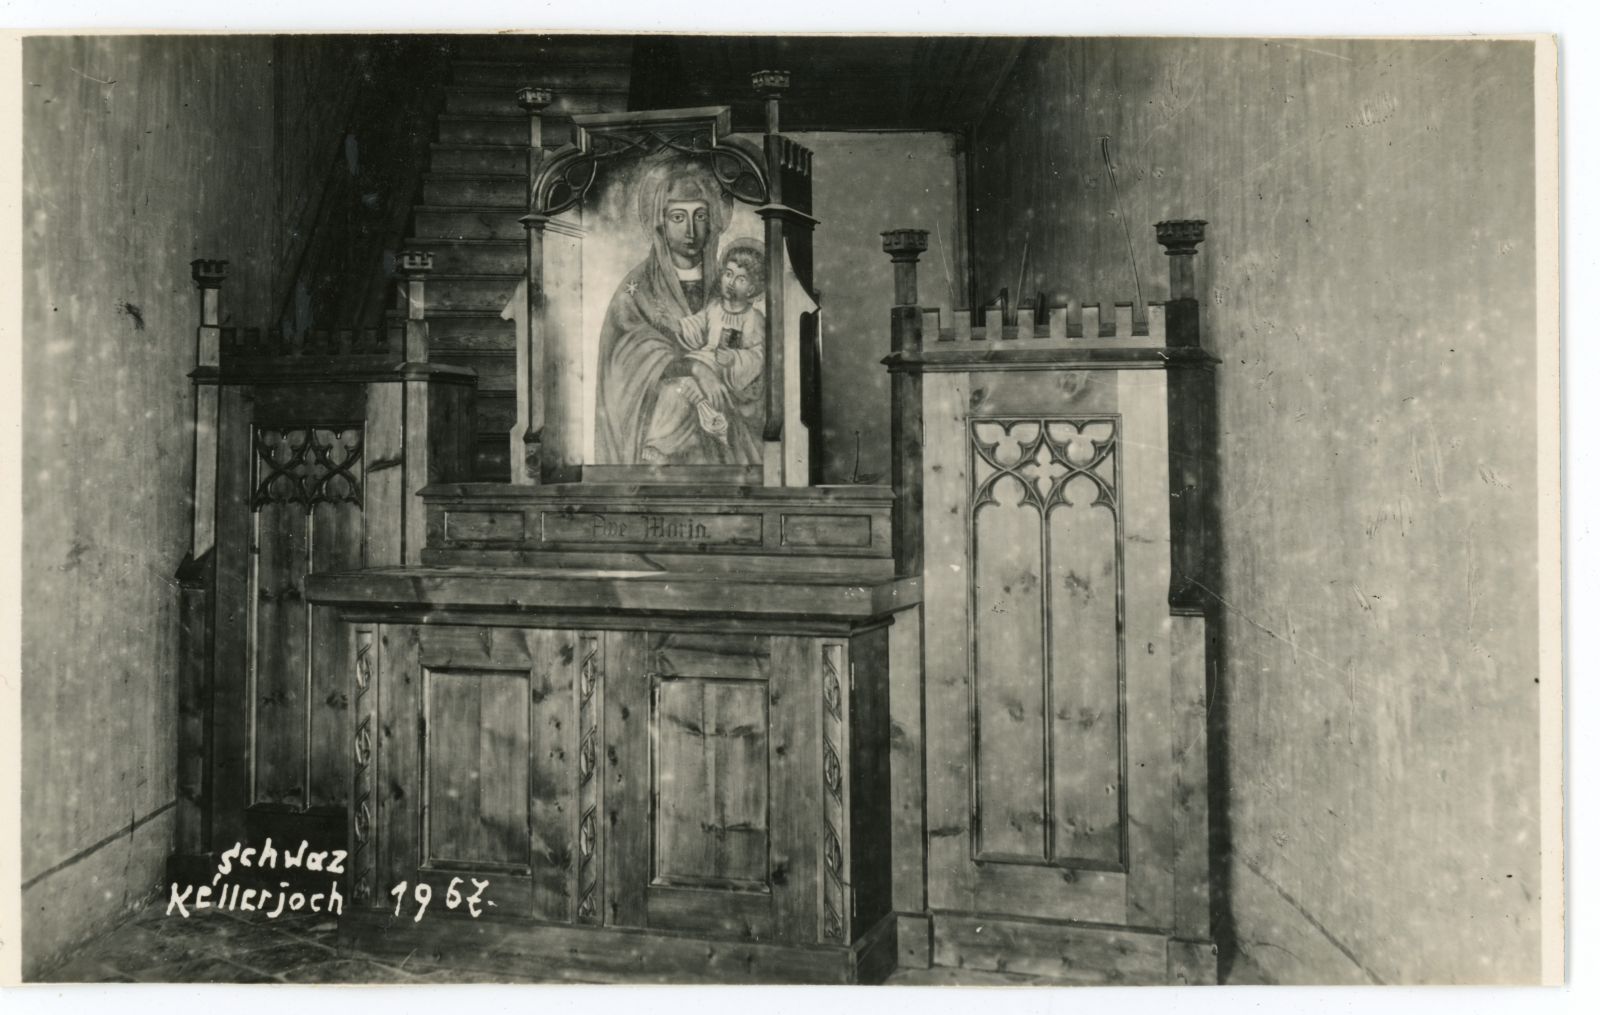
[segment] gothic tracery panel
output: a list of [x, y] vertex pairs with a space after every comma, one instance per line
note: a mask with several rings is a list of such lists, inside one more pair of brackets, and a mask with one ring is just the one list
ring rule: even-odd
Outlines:
[[978, 859], [992, 862], [1118, 869], [1123, 865], [1122, 660], [1122, 587], [1119, 504], [1117, 486], [1119, 420], [1115, 416], [972, 419], [970, 423], [973, 773], [973, 854]]
[[360, 425], [308, 424], [253, 427], [251, 442], [252, 537], [249, 669], [252, 739], [252, 805], [297, 811], [345, 806], [352, 766], [348, 743], [348, 717], [352, 702], [348, 683], [349, 633], [328, 611], [313, 609], [303, 594], [308, 573], [354, 569], [365, 564], [363, 507], [363, 429]]

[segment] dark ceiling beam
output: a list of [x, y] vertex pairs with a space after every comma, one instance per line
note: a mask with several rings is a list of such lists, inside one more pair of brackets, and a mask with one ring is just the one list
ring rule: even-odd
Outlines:
[[736, 130], [759, 130], [763, 120], [761, 101], [750, 91], [751, 72], [771, 68], [791, 71], [794, 81], [784, 100], [782, 122], [787, 130], [960, 130], [982, 114], [1010, 70], [1025, 39], [972, 36], [646, 36], [637, 41], [632, 109], [716, 104], [731, 106]]

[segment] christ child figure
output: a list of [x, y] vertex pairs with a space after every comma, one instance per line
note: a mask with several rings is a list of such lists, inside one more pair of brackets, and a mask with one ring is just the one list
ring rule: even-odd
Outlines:
[[710, 441], [719, 452], [727, 453], [728, 412], [748, 409], [762, 398], [760, 386], [765, 354], [765, 317], [753, 304], [766, 288], [766, 261], [755, 240], [734, 240], [723, 253], [717, 293], [700, 311], [680, 319], [678, 339], [683, 349], [687, 374], [663, 379], [645, 437], [642, 459], [649, 464], [664, 464], [696, 456], [692, 451]]

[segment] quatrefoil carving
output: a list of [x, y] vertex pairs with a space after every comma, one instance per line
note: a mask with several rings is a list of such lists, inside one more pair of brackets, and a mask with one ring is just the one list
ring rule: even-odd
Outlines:
[[[1084, 480], [1094, 492], [1091, 506], [1103, 505], [1116, 511], [1115, 452], [1118, 429], [1115, 418], [1091, 417], [1068, 419], [992, 419], [971, 421], [971, 438], [974, 460], [972, 509], [974, 513], [986, 505], [1017, 506], [1028, 502], [1045, 514], [1056, 505], [1076, 506], [1083, 494], [1068, 493], [1084, 489]], [[987, 473], [978, 465], [988, 465]]]

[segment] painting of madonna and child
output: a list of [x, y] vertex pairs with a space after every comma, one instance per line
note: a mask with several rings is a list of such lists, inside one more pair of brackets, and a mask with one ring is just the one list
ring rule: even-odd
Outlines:
[[638, 161], [609, 175], [585, 211], [583, 249], [584, 391], [587, 417], [593, 420], [591, 462], [600, 466], [637, 466], [648, 472], [690, 478], [703, 466], [760, 468], [766, 407], [766, 344], [765, 294], [769, 278], [759, 219], [750, 208], [731, 200], [706, 165], [677, 158]]

